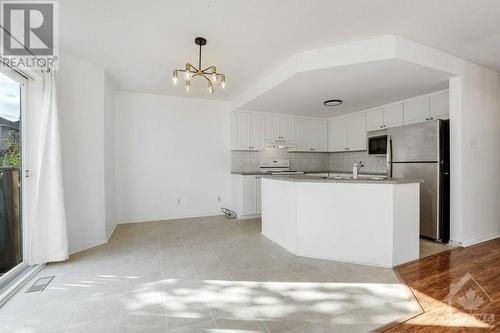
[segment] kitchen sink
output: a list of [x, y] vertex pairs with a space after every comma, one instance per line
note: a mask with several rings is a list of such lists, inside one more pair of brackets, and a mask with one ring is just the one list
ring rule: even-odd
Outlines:
[[[378, 180], [384, 180], [388, 178], [385, 176], [374, 176], [364, 175], [360, 175], [359, 174], [358, 179]], [[344, 175], [336, 175], [328, 178], [337, 179], [353, 179], [353, 177], [352, 176]]]

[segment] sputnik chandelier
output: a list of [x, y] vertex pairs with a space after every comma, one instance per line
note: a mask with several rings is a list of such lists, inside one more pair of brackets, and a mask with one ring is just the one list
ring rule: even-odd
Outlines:
[[198, 68], [187, 62], [184, 69], [174, 69], [173, 74], [172, 81], [175, 86], [179, 83], [179, 72], [183, 73], [184, 81], [185, 79], [184, 87], [185, 91], [189, 93], [191, 86], [191, 79], [197, 76], [205, 78], [208, 82], [207, 92], [212, 95], [214, 91], [214, 83], [220, 82], [221, 89], [225, 89], [226, 85], [226, 79], [224, 74], [217, 73], [215, 64], [204, 69], [202, 69], [202, 63], [201, 59], [202, 55], [202, 46], [206, 45], [207, 39], [200, 37], [195, 38], [195, 42], [199, 47], [199, 51]]

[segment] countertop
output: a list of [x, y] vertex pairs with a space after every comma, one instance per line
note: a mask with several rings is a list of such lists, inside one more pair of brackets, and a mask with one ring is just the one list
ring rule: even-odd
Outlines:
[[[343, 174], [348, 175], [352, 174], [351, 172], [341, 171], [336, 171], [321, 170], [317, 171], [304, 171], [304, 174], [313, 174], [322, 173], [339, 174]], [[261, 176], [266, 175], [270, 175], [269, 173], [257, 171], [248, 172], [240, 171], [233, 171], [235, 172], [231, 172], [231, 174], [240, 175], [259, 175]], [[378, 175], [383, 176], [387, 175], [385, 173], [365, 172], [360, 172], [359, 175]]]
[[[270, 173], [268, 172], [252, 171], [254, 172], [246, 172], [234, 171], [236, 172], [231, 172], [231, 174], [240, 175], [270, 175]], [[305, 171], [303, 172], [307, 174], [316, 173], [334, 173], [330, 171], [321, 170], [319, 171]]]
[[377, 179], [377, 180], [366, 177], [355, 179], [350, 179], [340, 178], [342, 179], [332, 178], [319, 177], [304, 175], [265, 175], [262, 177], [266, 178], [280, 180], [284, 181], [301, 182], [329, 183], [345, 183], [368, 184], [402, 184], [419, 183], [422, 181], [417, 179], [401, 178], [389, 178]]

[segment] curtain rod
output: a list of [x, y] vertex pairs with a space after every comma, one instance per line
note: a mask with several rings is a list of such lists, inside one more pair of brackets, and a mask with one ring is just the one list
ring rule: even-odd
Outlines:
[[2, 64], [18, 74], [28, 80], [34, 80], [33, 77], [32, 77], [24, 72], [14, 67], [13, 67], [7, 63], [2, 59], [0, 59], [0, 60], [2, 63]]

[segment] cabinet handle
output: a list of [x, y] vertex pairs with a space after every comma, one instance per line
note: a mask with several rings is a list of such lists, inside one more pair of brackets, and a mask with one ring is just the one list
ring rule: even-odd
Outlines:
[[430, 117], [429, 120], [434, 120], [434, 118], [432, 117]]
[[380, 124], [380, 128], [383, 128], [385, 126], [381, 125]]

